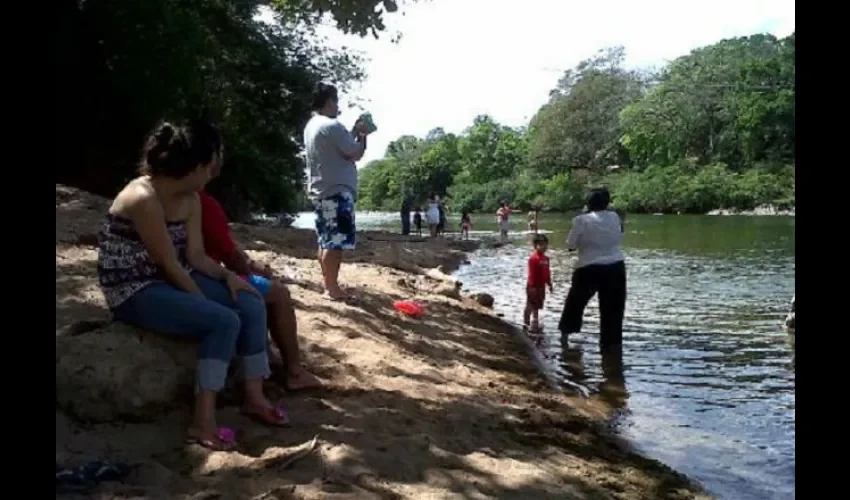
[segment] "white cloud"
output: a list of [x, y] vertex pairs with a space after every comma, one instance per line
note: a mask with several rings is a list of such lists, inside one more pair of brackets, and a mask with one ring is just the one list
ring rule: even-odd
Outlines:
[[[571, 67], [605, 46], [624, 45], [630, 66], [654, 66], [724, 38], [767, 32], [783, 37], [795, 30], [795, 2], [791, 0], [646, 0], [639, 2], [624, 0], [526, 0], [519, 2], [492, 0], [433, 0], [404, 7], [405, 15], [387, 15], [387, 26], [402, 33], [401, 42], [392, 45], [388, 37], [377, 40], [342, 35], [330, 28], [324, 31], [332, 45], [352, 47], [364, 51], [370, 59], [367, 68], [368, 77], [359, 91], [380, 130], [370, 137], [369, 149], [361, 165], [382, 156], [388, 143], [402, 134], [422, 135], [438, 125], [453, 133], [463, 131], [477, 114], [487, 113], [506, 124], [517, 126], [526, 124], [546, 98], [563, 70]], [[349, 110], [341, 117], [349, 126], [360, 110]]]

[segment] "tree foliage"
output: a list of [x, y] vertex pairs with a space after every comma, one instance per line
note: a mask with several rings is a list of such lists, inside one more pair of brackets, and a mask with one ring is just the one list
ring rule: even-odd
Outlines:
[[370, 163], [361, 172], [361, 204], [374, 209], [397, 209], [404, 195], [419, 203], [430, 193], [448, 194], [454, 209], [493, 211], [503, 198], [521, 206], [538, 205], [550, 210], [571, 210], [581, 206], [587, 185], [604, 183], [611, 188], [617, 204], [630, 211], [702, 213], [715, 208], [749, 209], [762, 204], [794, 205], [795, 117], [795, 35], [779, 40], [768, 34], [719, 41], [675, 60], [656, 74], [624, 68], [625, 53], [621, 47], [605, 49], [563, 74], [547, 101], [530, 121], [527, 130], [504, 126], [488, 116], [480, 116], [458, 137], [436, 128], [423, 139], [405, 135], [388, 146], [386, 158]]
[[[341, 29], [355, 34], [376, 33], [384, 28], [383, 13], [396, 10], [395, 2], [370, 0], [293, 0], [287, 1], [231, 0], [60, 0], [57, 4], [55, 35], [57, 64], [61, 77], [55, 82], [60, 116], [66, 124], [57, 133], [57, 145], [63, 153], [63, 164], [57, 171], [56, 180], [110, 196], [132, 176], [144, 136], [160, 119], [185, 120], [207, 109], [220, 121], [225, 137], [226, 161], [222, 176], [210, 186], [223, 200], [231, 215], [242, 216], [249, 210], [284, 211], [295, 209], [304, 180], [303, 162], [298, 158], [302, 128], [309, 116], [309, 94], [316, 81], [331, 80], [344, 90], [364, 77], [360, 55], [328, 49], [317, 42], [311, 22], [323, 15], [330, 15]], [[279, 23], [271, 24], [256, 19], [260, 8], [277, 8]]]

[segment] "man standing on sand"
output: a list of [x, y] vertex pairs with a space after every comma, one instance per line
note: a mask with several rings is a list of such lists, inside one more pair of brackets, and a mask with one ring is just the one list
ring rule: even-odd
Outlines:
[[366, 125], [359, 119], [350, 132], [336, 119], [339, 114], [338, 91], [334, 86], [320, 82], [314, 89], [312, 107], [313, 113], [304, 130], [304, 141], [306, 152], [306, 162], [312, 179], [311, 194], [314, 200], [318, 246], [317, 257], [321, 265], [326, 298], [335, 301], [345, 301], [350, 299], [339, 286], [338, 277], [343, 251], [353, 251], [356, 245], [355, 222], [355, 205], [358, 177], [356, 162], [362, 158], [366, 147]]

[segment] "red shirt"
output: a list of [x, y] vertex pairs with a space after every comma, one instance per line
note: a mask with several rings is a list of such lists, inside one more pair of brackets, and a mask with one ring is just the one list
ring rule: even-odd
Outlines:
[[501, 207], [497, 210], [496, 214], [499, 221], [507, 221], [511, 215], [511, 211], [510, 207], [505, 206], [507, 207]]
[[528, 259], [528, 286], [530, 287], [541, 288], [550, 283], [550, 273], [549, 258], [544, 254], [534, 251]]
[[226, 214], [221, 204], [205, 191], [199, 191], [199, 196], [202, 208], [202, 228], [204, 240], [205, 251], [210, 258], [219, 263], [228, 262], [237, 250], [237, 245], [232, 236]]

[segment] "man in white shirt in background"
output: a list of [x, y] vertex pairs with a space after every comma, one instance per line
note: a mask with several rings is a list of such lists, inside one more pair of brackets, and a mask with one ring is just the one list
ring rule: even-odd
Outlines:
[[618, 213], [609, 208], [610, 194], [606, 188], [598, 188], [591, 191], [587, 199], [587, 212], [574, 218], [567, 240], [568, 249], [578, 251], [578, 258], [558, 328], [565, 334], [581, 332], [585, 307], [594, 294], [599, 293], [600, 335], [600, 347], [604, 351], [622, 346], [622, 327], [626, 298], [626, 271], [621, 244], [623, 236], [623, 221]]
[[313, 115], [304, 129], [304, 141], [306, 153], [306, 162], [311, 174], [311, 194], [315, 207], [318, 248], [317, 257], [321, 265], [326, 298], [336, 301], [344, 301], [349, 299], [339, 285], [338, 278], [343, 252], [354, 250], [356, 245], [355, 204], [357, 193], [358, 174], [355, 162], [361, 160], [366, 148], [366, 126], [359, 119], [350, 132], [338, 121], [339, 107], [338, 91], [333, 85], [318, 83], [313, 94]]

